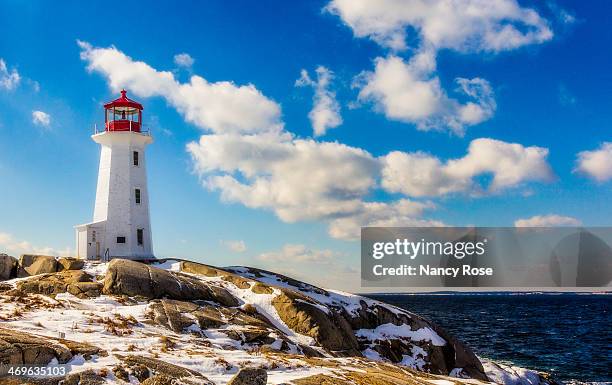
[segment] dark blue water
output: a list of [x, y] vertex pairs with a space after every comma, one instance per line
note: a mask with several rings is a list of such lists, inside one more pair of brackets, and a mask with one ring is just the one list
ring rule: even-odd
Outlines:
[[499, 294], [369, 295], [369, 297], [389, 303], [416, 313], [435, 322], [466, 343], [478, 355], [528, 368], [551, 372], [561, 381], [600, 382], [612, 382], [612, 295], [558, 294]]

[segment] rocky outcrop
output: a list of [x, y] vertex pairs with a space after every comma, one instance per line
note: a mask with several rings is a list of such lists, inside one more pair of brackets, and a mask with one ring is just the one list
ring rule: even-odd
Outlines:
[[272, 303], [282, 320], [288, 327], [297, 332], [311, 337], [324, 348], [337, 354], [344, 355], [361, 355], [358, 350], [359, 345], [349, 323], [339, 314], [335, 310], [331, 309], [322, 310], [322, 306], [313, 302], [309, 297], [297, 293], [299, 292], [282, 289], [282, 293], [273, 299]]
[[93, 277], [83, 271], [77, 270], [67, 270], [59, 273], [39, 275], [17, 283], [17, 289], [23, 293], [52, 295], [67, 292], [81, 298], [96, 297], [100, 295], [102, 287], [101, 283], [95, 282]]
[[92, 369], [76, 373], [70, 374], [61, 382], [61, 385], [101, 385], [106, 384], [106, 379], [100, 375]]
[[[354, 306], [355, 296], [344, 298], [340, 294], [333, 297], [326, 290], [267, 271], [250, 268], [243, 268], [234, 271], [253, 279], [266, 277], [268, 282], [274, 278], [282, 285], [275, 288], [283, 293], [274, 298], [272, 303], [285, 324], [295, 332], [313, 337], [318, 344], [336, 355], [360, 356], [362, 351], [369, 349], [374, 350], [382, 357], [394, 363], [402, 362], [405, 356], [415, 357], [414, 346], [421, 348], [426, 355], [420, 357], [423, 363], [422, 369], [434, 373], [446, 375], [455, 368], [463, 368], [464, 373], [475, 379], [487, 380], [482, 364], [473, 352], [464, 344], [431, 322], [412, 313], [375, 301], [364, 298], [358, 301], [358, 306]], [[373, 329], [386, 324], [394, 325], [409, 331], [430, 330], [444, 340], [443, 344], [434, 344], [429, 340], [414, 340], [405, 336], [373, 338], [362, 337], [356, 338], [355, 333], [362, 329]], [[314, 299], [325, 299], [325, 303]], [[261, 284], [265, 287], [272, 287], [267, 284]], [[346, 305], [352, 310], [347, 311]], [[295, 289], [288, 289], [288, 285]]]
[[103, 292], [109, 294], [146, 297], [150, 299], [165, 298], [187, 301], [194, 300], [207, 300], [231, 307], [239, 305], [239, 301], [225, 289], [215, 285], [211, 285], [190, 276], [164, 270], [133, 261], [121, 259], [114, 259], [109, 264], [105, 278]]
[[[175, 379], [192, 379], [194, 380], [193, 384], [206, 385], [213, 385], [215, 384], [198, 372], [193, 370], [152, 358], [148, 357], [132, 355], [127, 356], [115, 355], [118, 359], [122, 360], [128, 371], [136, 367], [143, 367], [147, 369], [148, 373], [145, 378], [139, 378], [141, 383], [156, 376], [164, 376], [155, 381], [160, 381], [165, 377], [169, 377]], [[154, 384], [156, 382], [149, 382]]]
[[58, 271], [73, 270], [81, 270], [84, 266], [85, 261], [82, 259], [70, 257], [62, 257], [57, 260], [58, 264]]
[[232, 283], [239, 288], [244, 289], [249, 289], [251, 286], [251, 282], [248, 280], [240, 276], [208, 265], [187, 261], [180, 261], [180, 270], [183, 272], [201, 275], [209, 277], [215, 277], [219, 276], [225, 281]]
[[266, 385], [267, 381], [267, 373], [265, 369], [257, 368], [242, 368], [228, 383], [228, 385]]
[[26, 254], [20, 256], [19, 260], [19, 264], [18, 277], [24, 277], [31, 276], [41, 274], [52, 273], [57, 272], [57, 261], [54, 256], [38, 255], [30, 255]]
[[0, 254], [0, 280], [8, 280], [16, 276], [17, 261], [15, 258], [6, 254]]
[[106, 353], [94, 346], [87, 344], [71, 341], [40, 336], [8, 329], [0, 329], [0, 364], [9, 364], [46, 365], [55, 358], [61, 364], [68, 362], [73, 356], [78, 354], [89, 357], [93, 355], [105, 355]]
[[249, 343], [265, 344], [274, 342], [268, 336], [273, 328], [272, 324], [248, 314], [237, 308], [230, 308], [208, 305], [199, 305], [189, 302], [163, 299], [152, 303], [149, 307], [147, 315], [154, 322], [175, 332], [180, 333], [195, 323], [202, 330], [220, 328], [227, 325], [232, 325], [233, 329], [221, 331], [233, 339]]

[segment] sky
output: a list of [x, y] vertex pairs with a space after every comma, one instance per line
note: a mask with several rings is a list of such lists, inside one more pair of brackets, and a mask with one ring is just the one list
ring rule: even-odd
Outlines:
[[154, 250], [157, 257], [181, 257], [219, 266], [246, 265], [269, 269], [324, 286], [359, 292], [359, 227], [452, 225], [504, 226], [609, 225], [612, 170], [610, 94], [612, 90], [612, 35], [607, 18], [612, 8], [611, 2], [442, 0], [250, 2], [131, 2], [128, 10], [113, 8], [102, 2], [6, 1], [0, 3], [0, 251], [15, 255], [30, 252], [65, 254], [74, 253], [74, 226], [92, 219], [100, 148], [91, 139], [95, 124], [103, 124], [103, 103], [116, 98], [122, 88], [144, 105], [143, 124], [152, 130], [155, 142], [146, 150]]

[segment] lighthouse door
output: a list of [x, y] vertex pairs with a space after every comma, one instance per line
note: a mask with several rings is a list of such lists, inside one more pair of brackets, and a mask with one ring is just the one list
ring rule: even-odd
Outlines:
[[96, 258], [99, 260], [101, 258], [100, 249], [100, 242], [96, 242]]

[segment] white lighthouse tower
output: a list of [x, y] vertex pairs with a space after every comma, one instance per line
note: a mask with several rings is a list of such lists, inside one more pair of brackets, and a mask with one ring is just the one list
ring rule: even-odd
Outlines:
[[91, 223], [76, 226], [76, 248], [78, 257], [88, 259], [107, 260], [117, 257], [131, 259], [152, 259], [153, 255], [147, 182], [145, 149], [153, 140], [150, 133], [142, 129], [142, 115], [143, 105], [126, 97], [126, 91], [122, 89], [120, 98], [105, 104], [105, 122], [104, 131], [97, 132], [91, 137], [101, 148], [96, 197], [93, 219]]

